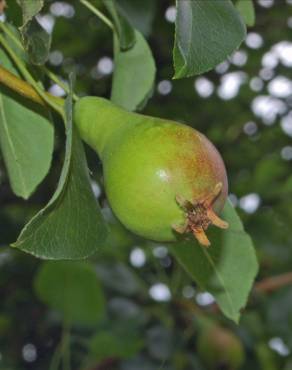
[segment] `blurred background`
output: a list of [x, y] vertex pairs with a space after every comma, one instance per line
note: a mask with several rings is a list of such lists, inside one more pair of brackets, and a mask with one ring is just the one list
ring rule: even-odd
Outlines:
[[[27, 220], [45, 204], [53, 193], [62, 164], [64, 139], [61, 123], [56, 122], [56, 144], [52, 169], [44, 182], [28, 203], [17, 198], [11, 192], [1, 156], [0, 166], [0, 370], [44, 369], [119, 370], [261, 369], [266, 370], [292, 370], [292, 285], [266, 291], [254, 290], [238, 326], [223, 317], [218, 310], [211, 294], [200, 290], [170, 256], [167, 246], [154, 244], [137, 238], [128, 232], [115, 220], [106, 202], [103, 190], [101, 165], [96, 155], [86, 147], [94, 191], [104, 209], [104, 215], [111, 224], [111, 235], [98, 254], [90, 258], [90, 264], [64, 262], [57, 264], [47, 263], [8, 247], [15, 240]], [[230, 196], [254, 242], [260, 264], [259, 280], [291, 272], [292, 258], [292, 72], [292, 0], [256, 0], [256, 26], [249, 29], [246, 40], [231, 57], [203, 76], [173, 81], [172, 52], [176, 11], [174, 2], [166, 0], [120, 0], [132, 23], [148, 38], [157, 66], [157, 75], [152, 97], [142, 111], [146, 114], [186, 122], [205, 134], [218, 148], [224, 159], [229, 176]], [[48, 67], [65, 80], [72, 69], [77, 73], [75, 92], [79, 95], [95, 95], [109, 97], [113, 70], [112, 35], [105, 25], [76, 1], [56, 1], [50, 0], [37, 20], [49, 33], [53, 33], [53, 42]], [[53, 95], [64, 96], [64, 90], [47, 80], [47, 88]], [[58, 281], [58, 275], [67, 277], [66, 281]]]

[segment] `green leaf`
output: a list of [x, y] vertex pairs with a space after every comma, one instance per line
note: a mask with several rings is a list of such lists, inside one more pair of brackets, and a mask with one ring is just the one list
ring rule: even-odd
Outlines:
[[114, 358], [125, 359], [132, 357], [140, 351], [143, 346], [143, 341], [133, 332], [127, 326], [127, 334], [128, 335], [124, 336], [124, 330], [115, 329], [111, 332], [107, 331], [103, 331], [99, 332], [92, 337], [89, 344], [89, 351], [87, 363], [88, 363], [88, 367], [98, 363], [107, 358], [114, 357]]
[[18, 0], [10, 0], [9, 2], [9, 6], [5, 8], [6, 21], [7, 21], [6, 25], [8, 25], [8, 22], [11, 23], [17, 27], [21, 27], [23, 18], [22, 14], [22, 10], [20, 6], [19, 5]]
[[103, 316], [105, 311], [105, 300], [101, 286], [98, 280], [92, 265], [84, 262], [55, 261], [44, 263], [39, 270], [35, 280], [35, 289], [38, 296], [42, 301], [52, 308], [61, 312], [64, 316], [64, 320], [68, 323], [72, 323], [90, 325], [96, 324]]
[[20, 249], [41, 258], [52, 259], [76, 259], [85, 258], [94, 253], [105, 239], [107, 235], [107, 227], [102, 217], [100, 209], [92, 191], [89, 180], [88, 170], [83, 147], [77, 132], [72, 126], [72, 103], [71, 98], [68, 98], [66, 104], [67, 121], [66, 126], [66, 150], [64, 163], [61, 175], [57, 189], [47, 206], [40, 211], [25, 227], [22, 231], [17, 241], [12, 246]]
[[180, 242], [171, 247], [171, 251], [189, 274], [199, 285], [203, 289], [213, 294], [220, 308], [225, 315], [236, 322], [238, 322], [240, 317], [240, 311], [246, 304], [248, 296], [253, 284], [254, 279], [258, 271], [258, 264], [252, 242], [249, 236], [244, 230], [241, 222], [236, 212], [231, 204], [227, 202], [222, 215], [223, 219], [229, 222], [229, 229], [222, 231], [214, 228], [207, 231], [211, 241], [211, 246], [207, 249], [199, 245], [194, 239], [189, 241]]
[[222, 0], [218, 1], [210, 0], [185, 0], [183, 1], [177, 1], [177, 11], [175, 41], [173, 54], [175, 71], [174, 77], [176, 79], [204, 73], [213, 68], [218, 64], [225, 60], [241, 43], [244, 39], [246, 34], [246, 29], [242, 19], [230, 0]]
[[127, 51], [120, 51], [118, 45], [117, 39], [115, 37], [115, 68], [114, 72], [111, 96], [111, 100], [115, 103], [126, 109], [131, 111], [137, 109], [150, 95], [154, 84], [156, 71], [155, 64], [151, 51], [146, 41], [139, 31], [136, 31], [136, 42], [133, 48]]
[[28, 54], [31, 62], [36, 65], [41, 65], [45, 63], [48, 58], [51, 45], [51, 37], [42, 27], [34, 17], [31, 21], [21, 28], [22, 38], [24, 47]]
[[[49, 118], [47, 110], [10, 91], [2, 85], [0, 87], [0, 144], [3, 156], [8, 173], [11, 186], [15, 194], [26, 199], [32, 194], [35, 189], [48, 173], [51, 163], [54, 141], [54, 130]], [[16, 75], [19, 74], [3, 50], [0, 50], [0, 59], [2, 65]]]
[[156, 0], [138, 1], [128, 0], [117, 0], [116, 3], [117, 7], [122, 15], [129, 21], [131, 25], [142, 33], [145, 37], [149, 36], [152, 30], [152, 25], [155, 15], [156, 9], [157, 3], [156, 5]]
[[115, 30], [119, 40], [119, 43], [121, 50], [126, 50], [131, 48], [134, 46], [136, 39], [135, 32], [134, 30], [126, 18], [121, 15], [116, 6], [115, 0], [103, 0], [104, 4], [111, 16], [114, 23]]
[[21, 32], [23, 45], [29, 56], [31, 63], [38, 65], [42, 65], [47, 61], [50, 49], [51, 43], [51, 37], [42, 27], [38, 22], [35, 17], [40, 11], [44, 5], [44, 0], [18, 0], [18, 4], [21, 6], [23, 18], [23, 23], [20, 29]]
[[44, 5], [44, 0], [17, 0], [17, 1], [20, 6], [22, 10], [23, 20], [23, 26], [27, 24], [34, 16], [38, 14]]
[[255, 22], [255, 10], [254, 5], [252, 0], [238, 0], [236, 4], [236, 7], [239, 12], [243, 18], [247, 26], [254, 26]]
[[[5, 34], [2, 35], [7, 43], [17, 56], [23, 63], [27, 65], [28, 63], [28, 56], [24, 49], [19, 47], [19, 45], [9, 36]], [[18, 40], [18, 43], [22, 43], [20, 31], [11, 23], [6, 23], [5, 25], [8, 30], [13, 37]], [[18, 75], [19, 76], [18, 72], [13, 66], [13, 73]]]

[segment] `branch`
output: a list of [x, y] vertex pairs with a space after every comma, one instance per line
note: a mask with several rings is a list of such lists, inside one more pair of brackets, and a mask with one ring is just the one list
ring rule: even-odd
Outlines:
[[0, 83], [4, 84], [5, 86], [23, 96], [41, 105], [46, 106], [45, 102], [32, 86], [26, 82], [22, 80], [0, 65]]
[[[47, 106], [47, 103], [45, 101], [31, 85], [25, 81], [21, 79], [0, 65], [0, 83], [22, 96], [27, 98], [30, 100], [43, 106]], [[64, 104], [64, 100], [60, 98], [54, 96], [48, 93], [45, 93], [49, 99], [54, 100], [57, 104], [62, 105]]]
[[[35, 80], [34, 78], [27, 69], [23, 62], [14, 51], [4, 37], [0, 33], [0, 42], [5, 50], [12, 61], [16, 66], [23, 77], [29, 82], [40, 97], [51, 107], [63, 117], [64, 117], [64, 113], [63, 104], [64, 100], [54, 97], [52, 98], [52, 94], [47, 94], [39, 84]], [[12, 86], [10, 83], [9, 87], [12, 88]]]
[[261, 281], [257, 283], [256, 283], [254, 288], [255, 292], [266, 293], [270, 293], [280, 288], [288, 285], [292, 285], [292, 272], [288, 272], [280, 275], [267, 278], [266, 278]]

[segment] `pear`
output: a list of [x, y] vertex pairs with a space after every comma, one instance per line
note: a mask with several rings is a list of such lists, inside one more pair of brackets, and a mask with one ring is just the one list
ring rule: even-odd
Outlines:
[[207, 369], [214, 370], [220, 369], [235, 370], [242, 366], [245, 358], [244, 348], [239, 338], [230, 330], [214, 324], [213, 326], [207, 327], [200, 335], [198, 339], [198, 345], [197, 349], [200, 357]]
[[126, 111], [105, 99], [97, 97], [83, 97], [75, 104], [74, 118], [82, 139], [98, 153], [103, 165], [105, 191], [110, 205], [114, 213], [123, 225], [134, 233], [144, 238], [160, 242], [169, 242], [178, 240], [178, 235], [192, 233], [202, 245], [209, 247], [210, 243], [205, 232], [211, 224], [221, 228], [227, 228], [228, 224], [220, 219], [218, 215], [224, 206], [228, 191], [227, 175], [223, 161], [219, 153], [212, 143], [201, 133], [185, 124]]

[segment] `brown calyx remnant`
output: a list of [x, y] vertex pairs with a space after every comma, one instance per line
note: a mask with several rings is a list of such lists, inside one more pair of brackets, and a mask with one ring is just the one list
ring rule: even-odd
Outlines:
[[206, 247], [210, 246], [210, 242], [207, 237], [205, 232], [211, 223], [212, 224], [220, 228], [224, 229], [228, 228], [228, 223], [224, 221], [217, 216], [213, 210], [213, 205], [216, 200], [220, 194], [222, 190], [223, 185], [220, 181], [215, 187], [213, 191], [210, 195], [203, 199], [195, 202], [191, 202], [185, 199], [178, 195], [176, 196], [176, 200], [179, 205], [183, 208], [186, 213], [186, 220], [184, 225], [173, 225], [173, 229], [179, 233], [183, 234], [189, 232], [193, 234], [200, 244]]

